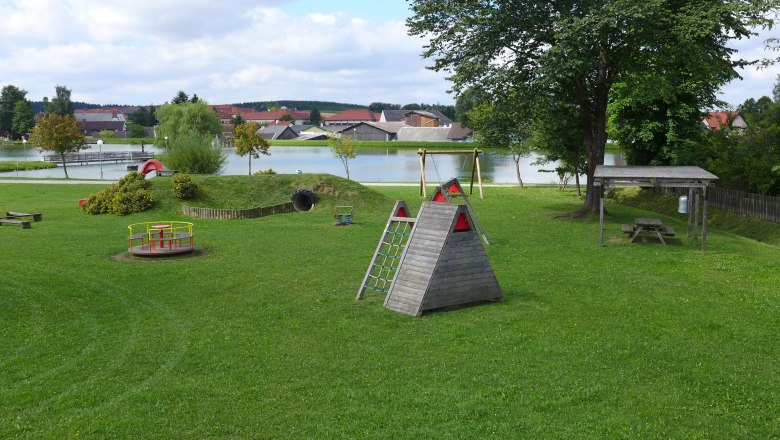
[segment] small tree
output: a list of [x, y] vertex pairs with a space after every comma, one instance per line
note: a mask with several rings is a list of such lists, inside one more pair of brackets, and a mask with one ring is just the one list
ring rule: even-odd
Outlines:
[[328, 144], [334, 156], [341, 160], [345, 170], [347, 179], [350, 179], [348, 164], [348, 160], [356, 158], [356, 151], [352, 137], [338, 133], [328, 134]]
[[230, 123], [235, 127], [236, 127], [245, 123], [246, 122], [242, 115], [238, 113], [231, 118]]
[[126, 135], [130, 138], [141, 138], [146, 137], [146, 132], [143, 126], [136, 123], [132, 123], [134, 124], [130, 124]]
[[26, 99], [18, 101], [14, 107], [14, 112], [12, 120], [12, 132], [15, 137], [20, 137], [29, 133], [35, 125], [35, 120], [34, 113], [30, 104]]
[[309, 124], [319, 126], [321, 123], [322, 118], [321, 113], [317, 108], [311, 110], [308, 122]]
[[245, 122], [234, 127], [234, 143], [236, 146], [236, 153], [240, 156], [249, 155], [249, 175], [252, 175], [251, 160], [253, 158], [258, 159], [260, 154], [269, 155], [271, 154], [268, 152], [269, 146], [268, 142], [257, 133], [260, 125], [256, 122]]
[[99, 138], [102, 139], [108, 139], [115, 138], [116, 136], [115, 132], [112, 130], [103, 130], [99, 132]]
[[37, 145], [43, 150], [52, 151], [61, 155], [65, 177], [68, 178], [68, 176], [65, 158], [65, 153], [75, 152], [80, 150], [86, 148], [85, 139], [78, 125], [78, 121], [72, 116], [64, 116], [57, 114], [49, 114], [42, 118], [38, 124], [34, 128], [30, 139], [33, 145]]
[[171, 104], [183, 104], [189, 102], [189, 96], [182, 90], [180, 90], [177, 94], [171, 101]]
[[74, 108], [73, 103], [71, 100], [71, 90], [66, 88], [64, 85], [57, 85], [55, 88], [55, 95], [45, 108], [45, 112], [62, 116], [72, 116], [74, 113]]

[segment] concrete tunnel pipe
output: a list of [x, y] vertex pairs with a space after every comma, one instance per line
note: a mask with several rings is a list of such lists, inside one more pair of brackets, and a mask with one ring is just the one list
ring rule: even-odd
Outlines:
[[299, 189], [292, 194], [291, 199], [294, 209], [299, 212], [306, 212], [311, 210], [315, 207], [317, 200], [316, 194], [309, 190], [305, 189]]

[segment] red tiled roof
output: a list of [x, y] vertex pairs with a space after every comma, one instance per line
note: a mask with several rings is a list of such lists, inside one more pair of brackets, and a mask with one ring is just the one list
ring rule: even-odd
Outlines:
[[367, 109], [349, 109], [335, 115], [325, 118], [324, 117], [324, 121], [330, 122], [345, 121], [369, 121], [374, 122], [379, 120], [379, 117], [373, 112]]

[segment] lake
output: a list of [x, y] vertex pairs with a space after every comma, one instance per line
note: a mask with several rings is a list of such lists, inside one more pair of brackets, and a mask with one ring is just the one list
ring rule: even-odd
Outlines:
[[[360, 182], [418, 182], [420, 175], [419, 157], [415, 149], [359, 147], [356, 158], [349, 161], [350, 179]], [[346, 177], [341, 160], [334, 158], [328, 147], [300, 146], [272, 146], [269, 151], [271, 155], [252, 160], [252, 172], [271, 168], [279, 174], [292, 174], [299, 170], [304, 173], [326, 173]], [[465, 181], [470, 179], [471, 169], [470, 155], [430, 155], [426, 160], [426, 180], [433, 183], [447, 180], [452, 177], [459, 177]], [[480, 157], [480, 167], [483, 181], [495, 183], [517, 183], [514, 163], [511, 156], [505, 156], [492, 151], [485, 151]], [[521, 175], [525, 183], [558, 183], [557, 175], [543, 170], [553, 170], [557, 164], [533, 165], [540, 155], [534, 153], [520, 160]], [[237, 175], [248, 174], [248, 158], [236, 155], [234, 148], [226, 148], [227, 162], [221, 174], [226, 175]], [[67, 165], [70, 178], [96, 179], [100, 177], [101, 166], [97, 164], [84, 165]], [[104, 179], [117, 180], [128, 173], [126, 168], [129, 163], [103, 163], [102, 170]], [[18, 172], [19, 177], [44, 178], [64, 178], [64, 173], [61, 166], [55, 169]], [[0, 160], [23, 162], [24, 151], [0, 149]], [[103, 145], [102, 152], [124, 151], [141, 151], [140, 145], [117, 144], [113, 145]], [[605, 165], [624, 165], [622, 154], [608, 152], [605, 157]], [[26, 152], [28, 160], [43, 160], [43, 154], [29, 147]], [[468, 149], [468, 144], [453, 144], [452, 149]], [[146, 146], [144, 150], [155, 154], [161, 151], [151, 146]], [[0, 178], [17, 175], [15, 171], [0, 174]], [[96, 152], [98, 147], [94, 145], [87, 151]]]

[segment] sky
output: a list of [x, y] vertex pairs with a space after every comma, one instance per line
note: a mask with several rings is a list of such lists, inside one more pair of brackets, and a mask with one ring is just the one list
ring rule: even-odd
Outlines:
[[[0, 85], [12, 84], [28, 92], [27, 98], [36, 101], [53, 95], [56, 84], [72, 89], [72, 100], [101, 104], [144, 105], [169, 102], [180, 89], [214, 104], [286, 100], [322, 100], [367, 105], [372, 102], [454, 104], [447, 75], [426, 69], [433, 61], [420, 57], [426, 40], [408, 35], [404, 20], [411, 15], [406, 0], [232, 0], [228, 2], [197, 0], [0, 0]], [[771, 94], [780, 66], [762, 70], [750, 69], [741, 72], [745, 80], [732, 82], [724, 88], [721, 98], [735, 106], [745, 100]], [[759, 58], [773, 55], [763, 50], [765, 38], [778, 35], [777, 31], [734, 44], [742, 56]]]

